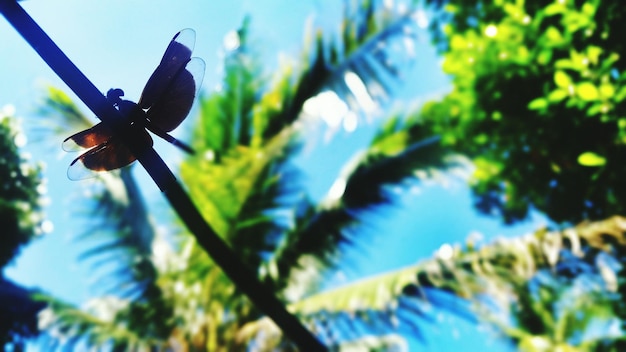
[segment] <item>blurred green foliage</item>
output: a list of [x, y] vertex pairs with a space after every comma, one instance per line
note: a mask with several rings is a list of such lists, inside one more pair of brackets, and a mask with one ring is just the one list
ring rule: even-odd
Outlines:
[[476, 168], [472, 181], [476, 206], [483, 212], [501, 216], [509, 224], [525, 218], [531, 208], [536, 208], [557, 222], [575, 223], [585, 219], [598, 219], [626, 211], [626, 169], [623, 165], [626, 158], [626, 74], [624, 70], [624, 43], [620, 29], [626, 17], [626, 7], [618, 0], [566, 0], [548, 1], [500, 0], [494, 1], [461, 0], [457, 1], [427, 1], [444, 12], [430, 23], [435, 42], [443, 56], [443, 70], [453, 78], [454, 89], [441, 100], [426, 104], [421, 112], [422, 117], [434, 132], [442, 135], [443, 143], [473, 158]]
[[40, 171], [40, 166], [35, 166], [19, 151], [19, 147], [26, 142], [25, 137], [21, 132], [14, 118], [0, 111], [0, 226], [2, 234], [0, 238], [0, 268], [8, 264], [17, 254], [20, 248], [43, 231], [41, 227], [43, 220], [43, 215], [41, 211], [40, 198], [42, 189]]
[[[26, 139], [13, 115], [13, 107], [6, 106], [0, 110], [0, 270], [16, 257], [20, 249], [44, 230], [40, 199], [43, 192], [41, 176], [41, 167], [29, 161], [25, 154], [20, 153], [20, 148], [26, 143]], [[37, 334], [37, 312], [44, 306], [30, 299], [31, 292], [18, 286], [4, 278], [0, 271], [0, 348], [9, 348], [9, 350], [19, 350], [23, 345], [23, 338]]]

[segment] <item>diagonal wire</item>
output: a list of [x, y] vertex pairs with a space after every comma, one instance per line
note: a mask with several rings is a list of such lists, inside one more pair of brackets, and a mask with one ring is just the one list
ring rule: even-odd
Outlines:
[[109, 126], [138, 159], [191, 232], [195, 235], [198, 242], [228, 276], [263, 312], [269, 316], [302, 351], [324, 351], [328, 350], [295, 317], [288, 312], [282, 304], [235, 255], [235, 254], [205, 221], [171, 171], [153, 148], [149, 145], [142, 145], [135, 136], [137, 131], [132, 129], [124, 122], [124, 118], [76, 66], [70, 60], [43, 30], [24, 10], [15, 0], [0, 0], [0, 11], [7, 20], [33, 48], [50, 67], [105, 124]]

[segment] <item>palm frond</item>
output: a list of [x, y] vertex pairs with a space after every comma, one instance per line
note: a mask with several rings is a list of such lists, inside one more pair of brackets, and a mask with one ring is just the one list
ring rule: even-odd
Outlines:
[[266, 81], [261, 71], [258, 56], [248, 37], [248, 19], [236, 33], [240, 43], [236, 49], [226, 52], [223, 81], [219, 89], [208, 97], [201, 99], [200, 123], [195, 130], [195, 145], [201, 152], [201, 156], [186, 160], [180, 169], [183, 179], [196, 199], [197, 205], [205, 216], [248, 265], [256, 268], [263, 252], [272, 251], [272, 238], [281, 233], [284, 226], [274, 216], [283, 207], [281, 198], [288, 196], [292, 187], [290, 181], [295, 178], [295, 170], [287, 165], [287, 157], [293, 153], [295, 136], [293, 129], [286, 129], [277, 135], [264, 138], [255, 118], [260, 111], [269, 107]]
[[285, 131], [261, 148], [247, 147], [241, 146], [225, 155], [219, 163], [208, 163], [204, 160], [197, 161], [191, 160], [182, 165], [181, 173], [185, 182], [194, 196], [198, 207], [216, 230], [220, 234], [229, 241], [235, 252], [251, 267], [257, 267], [261, 256], [273, 250], [276, 239], [283, 231], [285, 221], [279, 212], [285, 208], [285, 203], [293, 191], [292, 184], [297, 178], [296, 171], [287, 164], [286, 159], [291, 141], [290, 131]]
[[61, 89], [51, 86], [47, 86], [40, 101], [35, 110], [36, 116], [47, 116], [51, 118], [45, 119], [39, 118], [35, 121], [29, 124], [29, 133], [34, 137], [35, 143], [41, 143], [45, 145], [49, 145], [49, 149], [60, 150], [62, 140], [74, 133], [92, 127], [97, 120], [88, 118], [70, 96]]
[[[85, 346], [95, 346], [106, 347], [113, 351], [120, 350], [148, 350], [165, 347], [166, 343], [149, 328], [159, 323], [152, 319], [163, 317], [141, 316], [138, 311], [136, 303], [110, 296], [91, 300], [82, 309], [48, 296], [41, 295], [39, 299], [48, 303], [48, 307], [41, 312], [39, 318], [39, 327], [46, 332], [42, 342], [47, 350], [79, 350]], [[142, 326], [132, 323], [139, 317], [146, 326]]]
[[417, 174], [424, 179], [431, 173], [455, 166], [459, 163], [440, 147], [436, 137], [425, 139], [419, 126], [396, 117], [388, 122], [374, 138], [369, 148], [350, 161], [329, 192], [329, 196], [316, 206], [305, 200], [296, 216], [295, 225], [288, 234], [286, 239], [268, 264], [267, 272], [282, 290], [292, 284], [299, 288], [300, 295], [314, 287], [314, 283], [322, 278], [324, 271], [336, 263], [340, 253], [340, 246], [360, 242], [355, 238], [367, 224], [368, 217], [382, 206], [393, 204], [396, 194], [395, 189], [413, 183]]
[[508, 312], [512, 319], [503, 319], [487, 309], [478, 309], [480, 315], [486, 317], [485, 321], [497, 327], [505, 337], [521, 347], [525, 345], [531, 338], [541, 338], [555, 349], [560, 345], [568, 344], [579, 345], [586, 344], [592, 350], [597, 350], [588, 344], [598, 344], [604, 339], [612, 339], [611, 333], [606, 331], [594, 333], [595, 338], [589, 339], [587, 334], [590, 327], [609, 322], [611, 318], [617, 320], [612, 306], [618, 298], [614, 295], [608, 294], [603, 281], [596, 275], [582, 275], [572, 278], [565, 276], [558, 276], [553, 272], [543, 269], [531, 280], [522, 285], [519, 290], [514, 290], [517, 294], [517, 301], [511, 303], [511, 307]]
[[[183, 165], [182, 174], [199, 206], [218, 232], [232, 243], [257, 243], [262, 246], [259, 251], [270, 250], [277, 245], [276, 234], [284, 232], [284, 221], [266, 222], [267, 215], [285, 207], [285, 203], [276, 205], [271, 199], [288, 194], [293, 187], [295, 169], [287, 167], [287, 162], [297, 145], [293, 142], [297, 127], [293, 124], [298, 118], [305, 102], [325, 89], [333, 89], [341, 96], [359, 103], [359, 99], [346, 97], [351, 90], [345, 78], [348, 72], [363, 83], [371, 101], [383, 96], [375, 92], [390, 92], [375, 85], [386, 74], [398, 81], [400, 71], [392, 58], [397, 48], [391, 44], [395, 40], [405, 41], [414, 39], [410, 14], [398, 12], [385, 7], [378, 1], [366, 1], [354, 8], [347, 5], [339, 42], [318, 34], [311, 51], [305, 53], [308, 64], [295, 74], [289, 68], [271, 89], [260, 77], [259, 70], [247, 41], [247, 23], [238, 31], [239, 47], [226, 58], [224, 83], [218, 91], [202, 103], [201, 122], [197, 131], [203, 159], [193, 158]], [[260, 260], [243, 259], [255, 268]], [[243, 224], [246, 231], [233, 230], [235, 224]], [[278, 142], [283, 149], [273, 149]], [[243, 250], [246, 246], [234, 246]], [[227, 182], [218, 184], [218, 179]], [[245, 258], [251, 255], [241, 253]]]
[[[335, 46], [331, 51], [334, 78], [330, 83], [331, 90], [349, 92], [349, 96], [338, 94], [348, 101], [354, 110], [367, 110], [368, 106], [363, 104], [363, 93], [367, 94], [373, 103], [379, 105], [387, 102], [394, 94], [403, 81], [402, 73], [408, 71], [415, 57], [414, 48], [417, 38], [417, 28], [411, 7], [405, 10], [393, 7], [378, 1], [362, 1], [345, 7], [344, 19], [342, 25], [341, 44]], [[355, 78], [360, 80], [365, 91], [361, 92], [354, 84], [359, 82]]]
[[[517, 285], [530, 283], [541, 271], [548, 270], [562, 277], [568, 277], [572, 267], [579, 263], [596, 266], [609, 290], [615, 286], [615, 274], [606, 273], [607, 268], [596, 260], [598, 253], [615, 254], [623, 250], [626, 243], [626, 218], [616, 216], [603, 221], [581, 224], [573, 228], [552, 232], [542, 229], [524, 236], [508, 239], [499, 239], [478, 249], [469, 242], [466, 249], [456, 247], [450, 255], [428, 259], [414, 266], [363, 280], [311, 296], [289, 305], [289, 310], [297, 314], [315, 330], [330, 341], [334, 340], [346, 316], [358, 321], [374, 331], [392, 333], [403, 325], [419, 332], [419, 326], [415, 325], [415, 317], [428, 317], [433, 307], [448, 309], [469, 319], [474, 319], [475, 307], [468, 305], [466, 300], [476, 303], [485, 304], [485, 297], [501, 309], [505, 309], [521, 299], [526, 291], [514, 290]], [[348, 329], [338, 336], [349, 336], [353, 331]]]
[[210, 161], [220, 162], [221, 158], [240, 145], [249, 146], [259, 131], [253, 125], [253, 116], [268, 82], [264, 75], [254, 46], [249, 41], [249, 19], [246, 18], [240, 29], [231, 34], [237, 36], [239, 44], [234, 50], [224, 50], [223, 78], [220, 85], [211, 95], [200, 98], [199, 122], [194, 131], [194, 146], [196, 150], [204, 151]]
[[264, 136], [272, 136], [279, 132], [283, 127], [292, 125], [301, 115], [306, 102], [313, 104], [317, 95], [329, 91], [345, 102], [349, 110], [355, 113], [371, 114], [385, 104], [403, 82], [402, 72], [409, 66], [413, 58], [413, 48], [416, 38], [416, 29], [411, 10], [402, 11], [392, 7], [385, 6], [381, 1], [358, 1], [352, 6], [348, 3], [344, 8], [344, 16], [339, 33], [335, 36], [317, 32], [304, 52], [304, 61], [309, 64], [296, 71], [290, 67], [286, 70], [287, 76], [295, 74], [296, 79], [282, 78], [278, 86], [284, 97], [278, 108], [267, 109], [268, 121], [260, 121], [256, 124], [264, 129]]
[[43, 101], [37, 110], [38, 115], [45, 116], [54, 116], [55, 118], [50, 120], [62, 124], [64, 129], [54, 129], [54, 133], [68, 133], [67, 126], [77, 131], [91, 127], [93, 125], [93, 121], [86, 117], [85, 115], [65, 92], [53, 86], [48, 86]]
[[[256, 351], [297, 351], [297, 347], [283, 338], [280, 330], [269, 318], [265, 317], [247, 324], [237, 333], [237, 339], [243, 344]], [[368, 334], [364, 331], [358, 338], [348, 339], [344, 339], [331, 337], [326, 339], [325, 344], [334, 350], [341, 351], [408, 351], [407, 341], [400, 335], [392, 333], [385, 333], [380, 335]], [[347, 317], [344, 321], [347, 325], [354, 321], [354, 317]], [[324, 324], [320, 322], [317, 327]], [[355, 327], [350, 327], [353, 332]]]
[[90, 208], [85, 215], [89, 217], [82, 220], [86, 221], [85, 228], [76, 238], [81, 241], [92, 241], [90, 248], [84, 251], [78, 259], [83, 260], [93, 260], [92, 265], [94, 269], [101, 269], [103, 277], [98, 278], [98, 285], [104, 279], [108, 278], [112, 284], [111, 291], [136, 297], [138, 299], [149, 299], [145, 294], [153, 289], [156, 272], [150, 259], [152, 254], [152, 241], [155, 234], [155, 230], [137, 186], [131, 174], [129, 169], [122, 169], [117, 176], [109, 172], [98, 177], [101, 183], [94, 185]]

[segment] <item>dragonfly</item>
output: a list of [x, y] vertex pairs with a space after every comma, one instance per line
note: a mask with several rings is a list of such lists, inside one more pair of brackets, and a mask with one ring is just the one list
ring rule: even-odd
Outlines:
[[[107, 99], [129, 121], [129, 127], [138, 131], [134, 137], [146, 145], [153, 146], [153, 140], [147, 130], [189, 153], [193, 155], [193, 149], [167, 133], [178, 127], [187, 116], [199, 91], [205, 70], [205, 62], [197, 57], [190, 57], [195, 43], [195, 31], [186, 28], [176, 34], [170, 42], [161, 61], [149, 79], [137, 103], [122, 99], [124, 92], [120, 89], [110, 89], [107, 94]], [[133, 163], [137, 158], [107, 124], [100, 122], [92, 127], [72, 135], [64, 140], [62, 147], [67, 151], [87, 150], [71, 162], [68, 171], [68, 177], [74, 181], [92, 176], [94, 172], [115, 170]]]

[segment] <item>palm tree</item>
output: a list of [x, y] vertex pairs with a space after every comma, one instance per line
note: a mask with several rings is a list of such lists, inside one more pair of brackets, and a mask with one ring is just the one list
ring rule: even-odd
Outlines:
[[[432, 141], [426, 143], [416, 121], [403, 121], [402, 115], [392, 118], [372, 142], [370, 149], [353, 162], [354, 168], [339, 178], [345, 187], [341, 195], [318, 204], [305, 197], [297, 182], [297, 170], [289, 163], [302, 140], [304, 128], [313, 125], [315, 117], [302, 114], [305, 104], [310, 107], [316, 97], [332, 94], [343, 99], [353, 112], [362, 114], [362, 99], [382, 103], [390, 97], [402, 69], [393, 60], [392, 49], [398, 50], [397, 44], [414, 38], [412, 13], [384, 7], [377, 2], [365, 2], [357, 8], [347, 8], [339, 39], [317, 32], [305, 52], [302, 67], [291, 67], [270, 80], [264, 77], [249, 42], [246, 24], [238, 33], [239, 47], [227, 55], [223, 88], [202, 100], [193, 146], [199, 153], [185, 161], [181, 168], [182, 178], [204, 216], [237, 253], [285, 302], [296, 301], [315, 290], [323, 278], [323, 269], [330, 270], [339, 258], [339, 245], [348, 243], [369, 209], [393, 201], [385, 186], [400, 183], [418, 168], [425, 169], [444, 166], [443, 154]], [[111, 281], [118, 297], [93, 302], [91, 312], [85, 312], [51, 299], [51, 309], [44, 314], [44, 323], [54, 331], [71, 332], [78, 337], [68, 342], [106, 343], [114, 347], [138, 344], [166, 346], [174, 343], [194, 349], [231, 349], [243, 342], [234, 337], [242, 327], [263, 317], [183, 230], [171, 234], [172, 247], [165, 258], [154, 258], [150, 245], [156, 241], [166, 248], [168, 243], [155, 237], [155, 232], [139, 196], [130, 196], [136, 188], [126, 170], [118, 176], [112, 174], [101, 177], [104, 183], [95, 208], [105, 220], [96, 228], [85, 232], [100, 237], [106, 231], [112, 239], [87, 253], [104, 261], [115, 255], [120, 267]], [[51, 90], [49, 107], [76, 122], [83, 122], [80, 112], [55, 90]], [[93, 315], [103, 305], [117, 305], [116, 313], [104, 319]], [[354, 83], [367, 87], [368, 96], [349, 90]], [[304, 265], [320, 269], [319, 274], [305, 274]]]
[[[240, 45], [226, 55], [222, 88], [201, 99], [198, 124], [194, 130], [193, 147], [198, 153], [182, 162], [181, 175], [200, 212], [237, 254], [326, 345], [333, 347], [362, 345], [373, 351], [403, 345], [401, 334], [420, 333], [419, 318], [428, 318], [428, 304], [443, 306], [470, 317], [470, 310], [453, 297], [476, 299], [489, 294], [503, 307], [511, 304], [510, 297], [522, 298], [524, 286], [537, 272], [567, 261], [560, 253], [568, 249], [578, 257], [577, 247], [608, 252], [607, 233], [620, 240], [625, 232], [619, 218], [569, 231], [550, 233], [544, 231], [509, 242], [499, 242], [481, 249], [471, 246], [386, 275], [374, 277], [335, 290], [319, 293], [319, 288], [327, 274], [335, 269], [343, 250], [351, 250], [372, 212], [395, 201], [389, 186], [402, 186], [404, 181], [419, 175], [436, 178], [437, 171], [457, 165], [458, 159], [439, 146], [413, 114], [390, 116], [364, 152], [348, 162], [328, 197], [317, 203], [308, 197], [298, 182], [299, 172], [291, 161], [305, 138], [305, 131], [316, 123], [315, 104], [330, 97], [342, 100], [352, 114], [363, 115], [375, 104], [382, 104], [392, 96], [403, 68], [393, 61], [400, 44], [414, 38], [412, 13], [384, 6], [376, 1], [363, 1], [355, 8], [347, 7], [339, 35], [315, 32], [303, 55], [302, 64], [283, 68], [275, 77], [266, 78], [251, 46], [247, 23], [236, 33]], [[47, 296], [49, 306], [41, 316], [40, 325], [46, 329], [49, 347], [90, 345], [113, 350], [198, 350], [295, 349], [249, 300], [234, 286], [185, 229], [172, 224], [167, 235], [158, 233], [128, 169], [100, 176], [96, 185], [94, 213], [103, 220], [83, 235], [99, 238], [101, 244], [85, 254], [98, 267], [106, 266], [108, 290], [81, 309]], [[51, 89], [48, 108], [75, 123], [76, 129], [84, 128], [85, 117], [60, 91]]]

